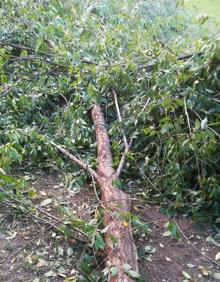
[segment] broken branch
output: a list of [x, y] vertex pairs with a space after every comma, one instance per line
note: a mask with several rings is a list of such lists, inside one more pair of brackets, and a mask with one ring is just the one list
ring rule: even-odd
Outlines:
[[[122, 119], [120, 111], [118, 102], [117, 97], [117, 95], [115, 91], [113, 90], [114, 97], [116, 109], [119, 122], [122, 122]], [[128, 144], [126, 136], [124, 130], [122, 129], [124, 144], [125, 144], [125, 148], [128, 148]]]
[[117, 173], [117, 177], [119, 177], [122, 171], [125, 164], [126, 159], [126, 155], [129, 151], [132, 144], [132, 138], [129, 143], [127, 149], [126, 147], [124, 153], [123, 153], [118, 167], [117, 170], [116, 175]]
[[78, 165], [84, 170], [89, 173], [93, 175], [93, 176], [96, 180], [98, 179], [98, 175], [93, 169], [89, 167], [89, 165], [80, 160], [73, 155], [68, 151], [61, 146], [56, 144], [55, 143], [50, 141], [50, 144], [54, 146], [57, 150], [68, 158], [74, 163]]
[[[128, 153], [132, 144], [132, 138], [128, 144], [127, 138], [123, 129], [122, 129], [124, 145], [125, 145], [125, 152], [123, 153], [116, 173], [117, 177], [119, 177], [122, 170], [124, 166], [126, 159], [126, 153]], [[122, 122], [122, 119], [119, 106], [116, 92], [113, 90], [114, 97], [116, 108], [118, 118], [119, 122]]]

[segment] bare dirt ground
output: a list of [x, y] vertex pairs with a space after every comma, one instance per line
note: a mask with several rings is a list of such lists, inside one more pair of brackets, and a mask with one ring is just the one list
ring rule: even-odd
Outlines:
[[[76, 193], [72, 190], [68, 190], [61, 175], [40, 175], [30, 176], [28, 181], [30, 188], [37, 191], [33, 202], [55, 218], [48, 219], [47, 215], [39, 212], [36, 218], [30, 217], [27, 212], [23, 213], [7, 205], [0, 205], [0, 282], [42, 282], [77, 281], [76, 277], [79, 269], [81, 258], [85, 251], [85, 246], [83, 242], [77, 240], [78, 234], [74, 234], [74, 239], [65, 238], [59, 231], [54, 228], [59, 223], [57, 219], [61, 217], [62, 207], [76, 216], [89, 221], [94, 217], [94, 206], [97, 202], [92, 188], [83, 188]], [[185, 281], [197, 282], [220, 281], [213, 277], [220, 272], [220, 268], [214, 263], [216, 254], [220, 252], [219, 242], [206, 239], [215, 236], [208, 224], [200, 226], [188, 218], [181, 217], [176, 219], [175, 223], [178, 229], [179, 236], [178, 240], [172, 238], [164, 225], [169, 219], [160, 213], [158, 206], [149, 206], [135, 200], [133, 204], [133, 212], [139, 216], [148, 226], [147, 234], [135, 234], [135, 241], [140, 257], [140, 271], [145, 281], [154, 282], [180, 282]], [[94, 272], [97, 266], [94, 261]]]

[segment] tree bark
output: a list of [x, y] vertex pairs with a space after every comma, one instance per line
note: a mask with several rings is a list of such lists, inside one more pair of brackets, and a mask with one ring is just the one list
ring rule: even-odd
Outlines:
[[130, 214], [130, 199], [128, 195], [114, 185], [114, 181], [117, 180], [117, 176], [116, 172], [113, 168], [113, 164], [112, 157], [107, 129], [105, 127], [105, 121], [100, 106], [96, 103], [91, 110], [91, 114], [93, 122], [96, 128], [98, 162], [97, 181], [101, 190], [101, 200], [104, 207], [104, 225], [107, 231], [105, 234], [105, 244], [106, 242], [105, 254], [107, 258], [106, 266], [110, 268], [110, 270], [116, 267], [117, 269], [117, 275], [112, 275], [111, 271], [109, 272], [108, 281], [111, 282], [115, 281], [122, 282], [130, 282], [134, 280], [125, 273], [124, 265], [129, 264], [132, 270], [138, 272], [138, 257], [136, 248], [133, 240], [132, 229], [129, 218]]
[[[101, 204], [104, 209], [104, 225], [106, 230], [105, 235], [105, 247], [106, 265], [109, 269], [108, 282], [130, 282], [135, 280], [127, 274], [125, 270], [125, 266], [129, 266], [131, 270], [138, 272], [138, 257], [132, 234], [132, 229], [130, 221], [130, 197], [121, 190], [116, 187], [114, 183], [117, 180], [120, 173], [125, 162], [125, 157], [124, 153], [118, 169], [116, 172], [113, 167], [113, 162], [110, 144], [107, 129], [106, 130], [103, 114], [99, 104], [94, 104], [90, 110], [92, 119], [96, 129], [97, 150], [98, 160], [98, 169], [95, 171], [82, 161], [73, 155], [61, 146], [55, 144], [54, 142], [49, 142], [58, 149], [57, 150], [84, 169], [87, 172], [96, 180], [101, 190]], [[125, 152], [128, 150], [130, 145], [127, 145]], [[117, 270], [117, 274], [115, 274], [115, 270]], [[113, 268], [114, 272], [112, 273]]]

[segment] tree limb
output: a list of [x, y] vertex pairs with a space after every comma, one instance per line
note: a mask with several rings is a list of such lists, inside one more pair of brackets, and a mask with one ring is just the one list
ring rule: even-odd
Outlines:
[[189, 244], [201, 255], [210, 261], [215, 265], [219, 267], [220, 267], [220, 264], [210, 257], [203, 252], [200, 251], [190, 240], [186, 235], [182, 229], [178, 224], [176, 220], [174, 220], [175, 224], [179, 230], [181, 234], [182, 234], [184, 238], [187, 242]]
[[25, 50], [35, 54], [38, 54], [46, 56], [55, 56], [55, 54], [45, 53], [47, 52], [37, 51], [35, 50], [30, 47], [19, 44], [16, 44], [3, 41], [0, 41], [0, 46], [7, 46], [18, 49], [23, 50]]
[[[127, 138], [123, 129], [122, 129], [124, 145], [125, 145], [125, 149], [124, 153], [123, 153], [118, 167], [116, 173], [117, 177], [119, 177], [122, 170], [124, 166], [126, 159], [126, 155], [129, 151], [132, 144], [132, 138], [128, 144]], [[119, 106], [116, 92], [113, 90], [115, 104], [118, 118], [119, 121], [122, 122], [122, 119]]]
[[[113, 90], [115, 104], [118, 118], [119, 122], [122, 122], [122, 119], [120, 111], [118, 102], [117, 97], [117, 95], [115, 91]], [[128, 147], [128, 142], [124, 131], [122, 128], [123, 138], [124, 143], [126, 150]]]
[[[0, 41], [0, 46], [9, 46], [11, 47], [29, 51], [32, 53], [50, 57], [53, 56], [57, 55], [55, 54], [51, 54], [40, 51], [36, 51], [33, 49], [29, 47], [18, 44], [9, 43], [4, 41]], [[158, 62], [158, 60], [154, 60], [146, 64], [138, 65], [137, 68], [139, 70], [145, 69], [147, 72], [151, 72]], [[184, 61], [193, 57], [197, 56], [201, 56], [205, 53], [203, 52], [200, 52], [196, 53], [192, 53], [184, 55], [180, 55], [177, 59], [179, 61]], [[99, 63], [94, 61], [92, 61], [82, 58], [81, 62], [86, 64], [99, 65]], [[114, 64], [112, 65], [104, 65], [105, 69], [106, 68], [114, 67], [116, 65]], [[66, 66], [61, 66], [64, 67]]]
[[[30, 47], [18, 44], [10, 43], [4, 41], [0, 41], [0, 46], [8, 46], [14, 48], [20, 49], [21, 50], [25, 50], [30, 52], [34, 54], [38, 54], [44, 56], [50, 57], [54, 57], [57, 55], [53, 53], [48, 53], [40, 51], [37, 51]], [[98, 65], [98, 63], [84, 58], [81, 61], [82, 63], [87, 64], [91, 64]], [[65, 66], [61, 66], [66, 68], [68, 68]]]
[[[144, 69], [148, 72], [151, 72], [156, 65], [158, 64], [159, 60], [155, 60], [146, 64], [143, 64], [138, 66], [138, 70], [140, 70]], [[205, 53], [203, 52], [200, 52], [196, 53], [192, 53], [184, 55], [181, 55], [178, 57], [177, 58], [178, 61], [184, 61], [196, 56], [200, 56], [199, 57], [203, 55]]]
[[189, 115], [187, 109], [186, 99], [184, 96], [184, 109], [187, 120], [187, 122], [190, 134], [190, 138], [192, 136], [192, 132], [191, 128]]
[[50, 144], [54, 146], [58, 151], [64, 155], [74, 163], [78, 165], [85, 171], [93, 175], [93, 177], [97, 180], [99, 176], [98, 175], [93, 169], [89, 167], [89, 165], [80, 160], [73, 155], [68, 151], [61, 146], [56, 144], [55, 143], [50, 141]]
[[126, 159], [126, 155], [129, 151], [132, 144], [132, 138], [129, 143], [127, 148], [125, 148], [125, 150], [123, 154], [122, 155], [119, 165], [117, 169], [116, 175], [118, 176], [116, 177], [119, 177], [122, 171], [125, 164]]
[[6, 61], [2, 67], [4, 69], [6, 65], [14, 62], [23, 61], [38, 61], [43, 62], [47, 64], [55, 66], [60, 68], [67, 69], [69, 68], [67, 66], [52, 62], [45, 58], [41, 58], [34, 56], [36, 55], [30, 55], [32, 56], [20, 57], [16, 57], [10, 58]]

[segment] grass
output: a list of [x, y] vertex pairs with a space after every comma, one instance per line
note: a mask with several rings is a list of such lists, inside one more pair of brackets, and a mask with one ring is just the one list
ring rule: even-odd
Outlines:
[[220, 33], [220, 0], [185, 0], [184, 5], [184, 7], [190, 11], [194, 14], [198, 16], [204, 14], [206, 14], [209, 18], [208, 22], [206, 22], [207, 28], [208, 26], [210, 30], [215, 33], [219, 31]]

